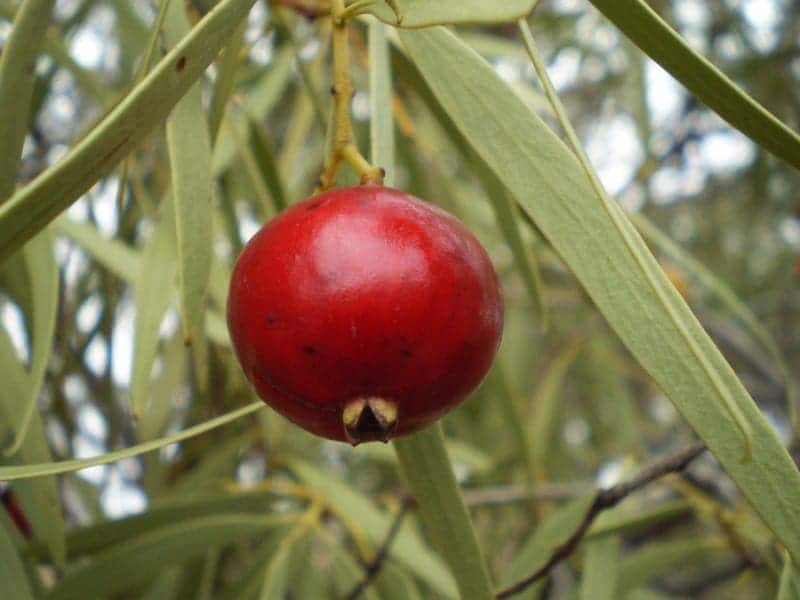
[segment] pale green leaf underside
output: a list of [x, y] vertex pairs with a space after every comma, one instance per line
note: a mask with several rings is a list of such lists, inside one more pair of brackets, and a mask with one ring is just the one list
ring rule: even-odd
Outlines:
[[205, 69], [228, 40], [231, 33], [246, 15], [255, 0], [221, 0], [176, 47], [163, 58], [143, 81], [139, 84], [93, 129], [72, 150], [66, 157], [19, 191], [0, 207], [0, 262], [5, 259], [89, 189], [94, 183], [107, 174], [152, 130], [165, 119], [173, 107], [203, 73]]
[[14, 28], [3, 46], [0, 56], [0, 135], [0, 204], [14, 191], [19, 160], [22, 150], [29, 119], [30, 106], [34, 88], [36, 60], [45, 40], [45, 33], [50, 21], [54, 0], [29, 0], [20, 7], [15, 16]]
[[[190, 347], [195, 366], [194, 373], [200, 392], [205, 391], [207, 379], [206, 350], [204, 327], [213, 246], [212, 239], [212, 214], [213, 181], [211, 171], [211, 145], [200, 84], [196, 83], [176, 105], [167, 121], [166, 132], [172, 184], [172, 203], [174, 208], [177, 237], [179, 304], [183, 337]], [[191, 29], [182, 3], [176, 2], [170, 4], [164, 24], [165, 37], [170, 45], [177, 43]]]
[[[437, 98], [479, 155], [517, 199], [578, 278], [618, 335], [716, 456], [778, 538], [800, 559], [800, 475], [776, 434], [747, 393], [736, 376], [659, 267], [649, 250], [616, 205], [611, 207], [623, 221], [621, 231], [596, 196], [573, 154], [516, 96], [482, 58], [444, 29], [418, 32], [401, 32], [401, 40]], [[721, 382], [753, 430], [752, 460], [742, 463], [742, 437], [720, 399], [717, 383]], [[692, 349], [674, 319], [675, 314], [694, 342]], [[707, 368], [694, 355], [698, 348]]]
[[642, 50], [676, 78], [690, 91], [727, 121], [760, 145], [796, 168], [800, 168], [800, 136], [788, 127], [747, 94], [704, 57], [693, 50], [642, 0], [589, 0]]
[[396, 0], [400, 21], [386, 2], [380, 0], [368, 11], [381, 20], [394, 26], [408, 28], [422, 28], [436, 25], [457, 24], [485, 24], [510, 22], [529, 14], [537, 0], [504, 0], [500, 2], [488, 2], [484, 0]]

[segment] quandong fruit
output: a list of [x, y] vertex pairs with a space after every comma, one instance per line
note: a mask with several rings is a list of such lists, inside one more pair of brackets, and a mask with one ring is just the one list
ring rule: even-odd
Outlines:
[[306, 430], [329, 439], [349, 442], [384, 441], [421, 429], [457, 405], [481, 382], [491, 365], [500, 342], [503, 322], [503, 304], [499, 280], [488, 256], [473, 234], [452, 215], [398, 190], [372, 185], [334, 189], [296, 204], [265, 225], [245, 246], [235, 265], [229, 290], [227, 319], [234, 349], [249, 381], [266, 404]]

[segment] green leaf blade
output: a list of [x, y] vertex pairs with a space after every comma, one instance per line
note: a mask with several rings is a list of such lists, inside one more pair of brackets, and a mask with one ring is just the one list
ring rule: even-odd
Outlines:
[[[612, 214], [600, 202], [573, 154], [507, 87], [488, 64], [453, 35], [441, 29], [421, 32], [401, 32], [401, 39], [435, 95], [483, 159], [510, 190], [578, 278], [617, 334], [708, 446], [778, 538], [790, 548], [796, 560], [800, 557], [800, 475], [771, 425], [764, 418], [736, 376], [665, 275], [619, 207], [611, 205]], [[752, 431], [752, 459], [742, 463], [742, 437], [718, 394], [720, 381]]]

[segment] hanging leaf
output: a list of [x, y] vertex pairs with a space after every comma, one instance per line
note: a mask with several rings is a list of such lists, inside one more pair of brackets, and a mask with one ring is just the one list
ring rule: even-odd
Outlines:
[[[800, 474], [772, 428], [670, 282], [619, 207], [605, 198], [598, 198], [576, 158], [529, 108], [522, 103], [483, 59], [445, 29], [401, 33], [401, 39], [434, 94], [476, 151], [514, 196], [576, 276], [620, 338], [708, 446], [778, 538], [784, 542], [796, 558], [800, 556]], [[736, 409], [751, 431], [751, 459], [742, 461], [745, 447], [739, 423], [732, 420], [731, 407]]]
[[[213, 250], [212, 229], [212, 199], [214, 191], [211, 170], [211, 145], [205, 117], [200, 83], [198, 81], [176, 105], [167, 121], [167, 142], [171, 171], [172, 192], [171, 196], [174, 209], [177, 238], [179, 304], [184, 342], [190, 347], [194, 365], [194, 373], [200, 392], [205, 390], [208, 378], [207, 349], [204, 330], [208, 287]], [[177, 44], [190, 30], [184, 7], [180, 2], [171, 2], [163, 25], [168, 45]]]
[[767, 150], [796, 168], [800, 168], [800, 136], [784, 124], [739, 87], [709, 61], [689, 47], [685, 41], [643, 0], [634, 0], [622, 3], [617, 0], [590, 0], [596, 7], [641, 49], [677, 79], [690, 91], [728, 122]]
[[27, 131], [35, 78], [35, 66], [45, 38], [45, 33], [49, 24], [55, 0], [28, 0], [21, 5], [14, 18], [14, 26], [9, 37], [5, 40], [0, 57], [0, 113], [3, 117], [0, 121], [0, 206], [15, 189], [20, 156]]
[[[501, 2], [486, 2], [482, 0], [395, 0], [391, 2], [379, 0], [369, 8], [368, 12], [374, 15], [384, 22], [397, 27], [418, 28], [450, 24], [486, 24], [510, 22], [527, 15], [534, 7], [536, 0], [505, 0]], [[396, 8], [392, 8], [392, 4], [396, 4]]]
[[256, 0], [221, 0], [183, 40], [156, 65], [150, 75], [139, 84], [59, 162], [11, 197], [0, 209], [0, 263], [107, 174], [153, 129], [164, 120], [174, 106], [202, 74]]

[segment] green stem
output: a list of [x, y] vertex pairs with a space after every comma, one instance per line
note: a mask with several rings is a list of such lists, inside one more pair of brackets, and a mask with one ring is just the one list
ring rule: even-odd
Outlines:
[[493, 588], [488, 571], [477, 537], [446, 452], [441, 425], [437, 424], [411, 436], [397, 439], [393, 442], [402, 473], [409, 485], [419, 505], [419, 511], [424, 527], [440, 553], [448, 564], [454, 576], [462, 599], [469, 600], [489, 600], [494, 598]]

